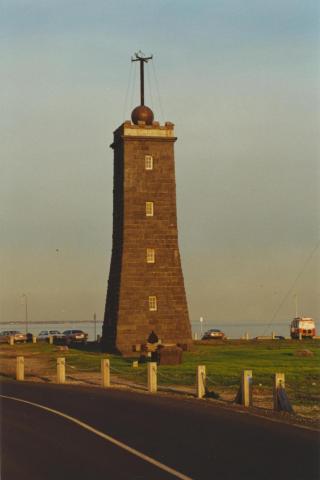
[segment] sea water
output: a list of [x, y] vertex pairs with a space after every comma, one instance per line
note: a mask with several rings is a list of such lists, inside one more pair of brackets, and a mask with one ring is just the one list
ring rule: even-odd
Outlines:
[[[272, 332], [279, 336], [290, 337], [290, 322], [275, 323], [271, 324], [263, 323], [259, 324], [251, 323], [234, 324], [228, 323], [216, 323], [208, 321], [199, 322], [191, 322], [193, 338], [201, 339], [204, 332], [212, 328], [216, 328], [222, 330], [227, 337], [233, 339], [241, 338], [248, 333], [250, 339], [259, 336], [271, 336]], [[37, 336], [43, 330], [57, 330], [61, 332], [71, 329], [78, 329], [88, 333], [88, 340], [93, 341], [97, 336], [102, 334], [102, 321], [97, 320], [96, 322], [92, 321], [72, 321], [48, 323], [46, 322], [35, 322], [29, 321], [26, 329], [26, 323], [20, 322], [0, 322], [0, 330], [17, 330], [23, 333], [31, 333]]]

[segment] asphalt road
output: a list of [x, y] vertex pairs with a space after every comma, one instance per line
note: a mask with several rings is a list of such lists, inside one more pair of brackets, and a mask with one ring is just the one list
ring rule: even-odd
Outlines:
[[[319, 480], [319, 436], [317, 432], [273, 421], [221, 407], [209, 402], [143, 394], [119, 390], [5, 381], [1, 386], [2, 431], [1, 452], [1, 480], [101, 479], [112, 480], [128, 479], [133, 480], [143, 479], [150, 480], [182, 478], [222, 480], [265, 480]], [[30, 404], [6, 398], [4, 396], [19, 398], [59, 411], [80, 421], [96, 430], [91, 431], [69, 419]], [[161, 463], [158, 466], [110, 442], [108, 438], [99, 436], [99, 432], [119, 441]], [[166, 467], [174, 469], [177, 473], [164, 471]]]

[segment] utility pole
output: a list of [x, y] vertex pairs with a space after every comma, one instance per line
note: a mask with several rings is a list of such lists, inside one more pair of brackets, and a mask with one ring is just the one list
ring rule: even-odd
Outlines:
[[294, 295], [295, 301], [295, 318], [298, 318], [298, 299], [297, 294]]

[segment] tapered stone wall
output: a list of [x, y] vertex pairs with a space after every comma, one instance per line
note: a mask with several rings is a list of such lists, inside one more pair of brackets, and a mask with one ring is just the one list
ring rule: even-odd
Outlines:
[[[135, 345], [145, 343], [152, 329], [163, 343], [186, 344], [191, 343], [191, 332], [178, 244], [174, 155], [174, 135], [173, 124], [168, 122], [162, 127], [156, 121], [151, 125], [134, 125], [130, 122], [126, 122], [114, 132], [114, 180], [113, 245], [108, 286], [102, 342], [103, 350], [116, 350], [122, 353], [131, 353]], [[155, 259], [154, 263], [147, 263], [147, 249], [154, 249]], [[153, 216], [146, 216], [146, 202], [153, 202]], [[145, 159], [146, 155], [152, 156], [153, 169], [146, 169]], [[150, 310], [149, 296], [156, 297], [156, 310]]]

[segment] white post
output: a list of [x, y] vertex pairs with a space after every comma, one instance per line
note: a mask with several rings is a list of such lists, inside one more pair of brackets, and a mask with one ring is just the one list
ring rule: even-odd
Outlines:
[[197, 337], [197, 332], [195, 332], [194, 335], [194, 340], [195, 340], [199, 339]]
[[299, 332], [299, 339], [301, 342], [302, 338], [302, 332]]
[[50, 335], [48, 338], [48, 340], [49, 344], [53, 344], [53, 336]]
[[242, 373], [241, 385], [241, 389], [242, 399], [241, 404], [246, 407], [247, 407], [251, 406], [252, 402], [252, 370], [244, 370]]
[[247, 331], [245, 334], [245, 339], [248, 340], [249, 340], [249, 334]]
[[102, 388], [103, 386], [105, 388], [110, 387], [110, 360], [108, 359], [101, 359], [101, 368], [102, 384]]
[[275, 333], [276, 332], [272, 331], [272, 340], [275, 340]]
[[37, 337], [34, 335], [32, 335], [32, 343], [35, 344], [37, 343]]
[[157, 363], [155, 362], [149, 362], [148, 365], [148, 389], [149, 393], [156, 393], [157, 391]]
[[24, 357], [22, 356], [17, 356], [16, 361], [16, 380], [21, 381], [25, 380], [24, 379]]
[[197, 398], [201, 399], [202, 398], [203, 398], [205, 394], [206, 378], [206, 367], [203, 365], [199, 365], [201, 366], [197, 366], [196, 386], [196, 390]]
[[9, 339], [9, 345], [14, 345], [14, 336], [10, 336]]
[[61, 357], [58, 357], [57, 360], [57, 382], [58, 384], [62, 384], [65, 383], [65, 358]]
[[282, 388], [285, 389], [285, 374], [283, 373], [275, 373], [274, 379], [273, 398], [273, 406], [274, 410], [278, 410], [279, 408], [278, 401], [278, 397], [277, 393], [278, 389]]
[[200, 317], [200, 339], [202, 339], [203, 331], [203, 317]]

